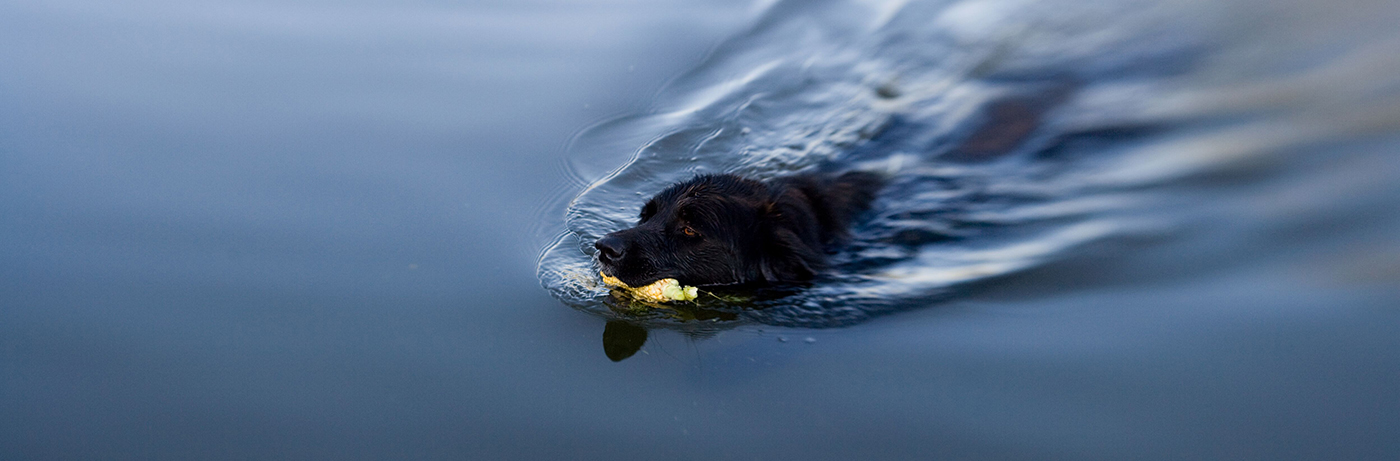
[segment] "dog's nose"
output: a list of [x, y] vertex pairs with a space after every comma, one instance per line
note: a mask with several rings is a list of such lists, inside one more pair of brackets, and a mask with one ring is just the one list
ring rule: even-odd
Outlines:
[[609, 235], [598, 240], [595, 244], [595, 248], [599, 251], [598, 256], [600, 261], [606, 263], [613, 264], [621, 260], [625, 254], [625, 242], [620, 238]]

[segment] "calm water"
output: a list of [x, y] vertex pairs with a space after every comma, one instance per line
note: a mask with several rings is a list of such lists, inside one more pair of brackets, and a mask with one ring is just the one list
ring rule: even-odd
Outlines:
[[[1400, 81], [1400, 6], [1385, 1], [848, 1], [356, 2], [58, 2], [0, 3], [0, 367], [0, 459], [1394, 459], [1400, 454]], [[644, 197], [695, 172], [734, 171], [763, 176], [818, 169], [882, 170], [894, 181], [837, 259], [843, 270], [759, 309], [719, 305], [720, 319], [615, 312], [592, 278], [591, 239], [629, 223]], [[1047, 102], [1036, 131], [995, 162], [958, 162], [956, 148], [997, 101], [1016, 94]], [[603, 354], [603, 331], [610, 320], [648, 334], [637, 354], [616, 363]]]

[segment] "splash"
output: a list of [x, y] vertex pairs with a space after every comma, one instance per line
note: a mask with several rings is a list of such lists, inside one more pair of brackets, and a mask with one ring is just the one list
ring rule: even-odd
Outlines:
[[[1214, 3], [1123, 2], [1108, 6], [1090, 2], [965, 1], [961, 2], [852, 1], [823, 3], [779, 2], [752, 30], [724, 44], [696, 70], [676, 80], [658, 99], [657, 111], [599, 126], [570, 152], [579, 160], [615, 158], [615, 140], [647, 138], [623, 164], [590, 184], [567, 208], [567, 233], [545, 251], [538, 266], [543, 285], [566, 304], [598, 315], [678, 328], [694, 328], [699, 318], [716, 325], [752, 323], [820, 328], [848, 325], [890, 312], [926, 306], [958, 294], [962, 288], [1042, 266], [1098, 243], [1137, 236], [1170, 234], [1186, 217], [1173, 211], [1184, 198], [1163, 191], [1191, 179], [1223, 174], [1347, 130], [1335, 127], [1345, 119], [1303, 130], [1297, 118], [1256, 116], [1277, 110], [1298, 87], [1337, 80], [1308, 74], [1232, 92], [1228, 83], [1201, 84], [1222, 38], [1205, 18], [1219, 16]], [[591, 243], [608, 232], [631, 226], [643, 200], [670, 184], [700, 173], [726, 172], [764, 178], [808, 171], [873, 170], [891, 178], [869, 214], [856, 225], [852, 241], [834, 258], [835, 270], [800, 290], [645, 314], [618, 308], [598, 279]], [[1367, 66], [1375, 60], [1344, 58], [1318, 72], [1346, 75], [1345, 63]], [[1218, 105], [1223, 94], [1247, 99], [1255, 104]], [[1359, 117], [1350, 129], [1364, 129], [1385, 117]]]

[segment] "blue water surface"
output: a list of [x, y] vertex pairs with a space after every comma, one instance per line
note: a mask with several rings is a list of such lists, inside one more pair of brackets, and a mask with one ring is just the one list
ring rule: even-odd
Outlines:
[[[803, 1], [211, 2], [57, 0], [0, 5], [0, 459], [1393, 459], [1400, 452], [1400, 163], [1400, 7], [1386, 2], [1228, 1]], [[590, 240], [629, 224], [645, 197], [694, 173], [735, 172], [763, 177], [834, 168], [879, 171], [895, 179], [827, 276], [800, 293], [717, 321], [618, 313], [594, 279]], [[967, 163], [949, 157], [991, 104], [1013, 94], [1059, 94], [1031, 136], [997, 161]], [[603, 331], [610, 320], [650, 330], [639, 352], [617, 363], [603, 353]], [[948, 233], [949, 238], [909, 247], [881, 240], [908, 231]]]

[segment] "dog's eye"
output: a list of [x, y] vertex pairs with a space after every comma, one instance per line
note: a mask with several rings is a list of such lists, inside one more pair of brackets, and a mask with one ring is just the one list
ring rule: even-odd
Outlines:
[[692, 228], [687, 226], [688, 227], [681, 227], [681, 231], [685, 236], [694, 238], [700, 236], [700, 234]]

